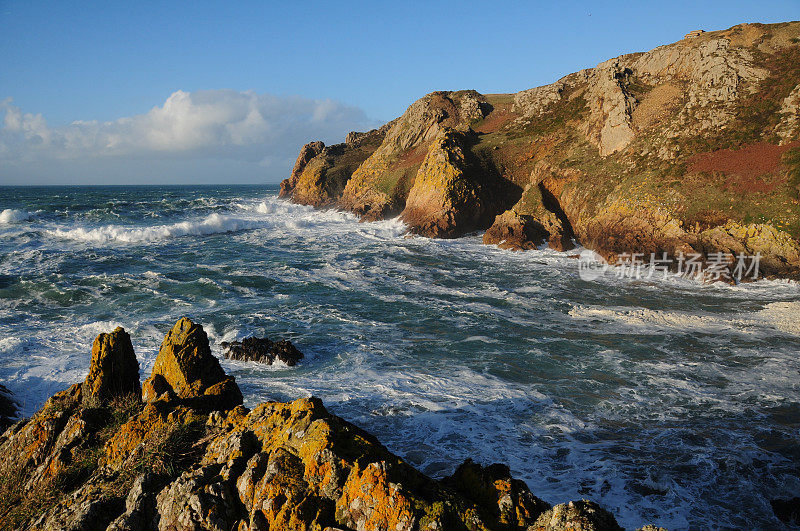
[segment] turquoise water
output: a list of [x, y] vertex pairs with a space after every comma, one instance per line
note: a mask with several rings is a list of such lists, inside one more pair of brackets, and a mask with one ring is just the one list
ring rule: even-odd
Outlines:
[[591, 283], [578, 278], [576, 260], [549, 250], [513, 253], [482, 245], [478, 235], [448, 242], [408, 236], [399, 220], [363, 224], [347, 213], [317, 211], [278, 200], [275, 187], [204, 187], [0, 188], [0, 380], [21, 398], [25, 415], [34, 412], [50, 394], [86, 376], [93, 337], [120, 324], [131, 333], [144, 376], [150, 371], [163, 335], [180, 316], [188, 315], [205, 326], [217, 356], [220, 342], [254, 334], [290, 339], [308, 356], [298, 367], [270, 367], [222, 360], [225, 369], [236, 376], [250, 406], [263, 400], [318, 395], [332, 411], [372, 432], [393, 451], [433, 476], [447, 475], [468, 455], [481, 463], [504, 462], [540, 497], [551, 503], [589, 497], [611, 509], [626, 528], [652, 522], [671, 528], [775, 528], [769, 499], [800, 495], [797, 461], [800, 456], [800, 288], [796, 283], [764, 281], [745, 286], [703, 285], [686, 280], [634, 281], [607, 276]]

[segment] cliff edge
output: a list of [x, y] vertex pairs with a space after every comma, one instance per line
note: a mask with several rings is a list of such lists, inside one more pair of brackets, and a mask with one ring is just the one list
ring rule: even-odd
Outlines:
[[547, 85], [512, 94], [481, 94], [475, 91], [436, 91], [413, 103], [401, 117], [370, 133], [351, 133], [346, 143], [325, 148], [319, 141], [304, 146], [291, 177], [281, 184], [281, 195], [299, 203], [346, 209], [369, 221], [401, 215], [413, 232], [432, 237], [450, 237], [485, 230], [484, 242], [511, 249], [529, 249], [546, 243], [560, 251], [579, 243], [613, 262], [622, 253], [691, 254], [761, 255], [761, 274], [776, 277], [800, 278], [800, 21], [775, 24], [741, 24], [724, 31], [692, 32], [680, 41], [645, 52], [620, 56]]

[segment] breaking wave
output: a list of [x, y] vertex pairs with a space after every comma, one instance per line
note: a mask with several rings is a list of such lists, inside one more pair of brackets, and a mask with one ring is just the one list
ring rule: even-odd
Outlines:
[[5, 224], [18, 223], [22, 222], [27, 221], [33, 218], [33, 214], [24, 210], [12, 209], [4, 209], [0, 214], [0, 224]]

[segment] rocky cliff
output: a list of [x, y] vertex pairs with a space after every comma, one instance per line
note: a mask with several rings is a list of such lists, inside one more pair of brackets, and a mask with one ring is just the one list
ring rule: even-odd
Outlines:
[[620, 253], [725, 253], [762, 254], [762, 274], [800, 278], [800, 22], [769, 24], [743, 24], [723, 31], [693, 32], [681, 41], [646, 52], [617, 57], [548, 85], [512, 94], [481, 94], [474, 91], [434, 92], [417, 101], [399, 118], [372, 132], [349, 135], [347, 143], [326, 148], [317, 142], [304, 146], [291, 177], [282, 183], [281, 194], [299, 203], [347, 209], [369, 220], [401, 215], [414, 233], [447, 238], [488, 229], [483, 241], [513, 249], [528, 249], [547, 243], [555, 249], [568, 249], [577, 242], [614, 261]]
[[268, 402], [246, 409], [234, 379], [226, 375], [211, 351], [203, 327], [183, 317], [169, 331], [162, 344], [151, 375], [140, 385], [138, 365], [128, 334], [120, 327], [95, 339], [87, 378], [50, 398], [36, 415], [12, 425], [0, 438], [0, 529], [118, 530], [388, 530], [518, 530], [539, 531], [620, 529], [612, 515], [590, 501], [577, 501], [552, 507], [532, 494], [524, 483], [511, 477], [508, 467], [496, 463], [485, 467], [468, 460], [447, 477], [438, 481], [422, 474], [389, 451], [367, 432], [328, 412], [318, 399], [308, 398], [288, 403]]

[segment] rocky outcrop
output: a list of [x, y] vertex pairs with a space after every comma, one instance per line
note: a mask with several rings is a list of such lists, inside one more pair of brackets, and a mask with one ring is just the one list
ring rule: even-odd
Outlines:
[[597, 145], [600, 156], [606, 156], [624, 149], [630, 143], [634, 136], [631, 120], [632, 113], [637, 102], [634, 96], [629, 92], [628, 87], [633, 72], [628, 68], [622, 65], [618, 59], [613, 59], [597, 66], [588, 76], [588, 85], [586, 91], [590, 112], [590, 117], [585, 126], [585, 132], [590, 141]]
[[201, 326], [184, 317], [179, 320], [169, 332], [163, 341], [150, 376], [143, 384], [143, 399], [149, 403], [166, 393], [191, 404], [214, 408], [230, 408], [242, 403], [242, 395], [233, 378], [227, 376], [217, 360], [211, 353], [207, 335]]
[[290, 366], [294, 366], [303, 358], [303, 354], [288, 340], [281, 340], [273, 342], [267, 338], [247, 337], [240, 342], [238, 341], [221, 343], [226, 358], [241, 361], [253, 361], [270, 365], [278, 361]]
[[400, 118], [390, 124], [385, 137], [379, 148], [357, 168], [345, 187], [338, 205], [360, 215], [366, 220], [375, 220], [398, 214], [404, 209], [407, 197], [430, 144], [448, 128], [467, 125], [472, 121], [482, 119], [488, 110], [487, 105], [481, 95], [474, 91], [456, 92], [434, 92], [413, 103]]
[[447, 128], [431, 145], [417, 173], [414, 184], [409, 193], [401, 218], [409, 226], [411, 231], [429, 237], [450, 238], [480, 229], [485, 229], [499, 208], [497, 204], [498, 186], [481, 174], [481, 169], [469, 150], [470, 134]]
[[92, 348], [90, 369], [82, 388], [82, 395], [85, 400], [94, 400], [103, 401], [131, 394], [141, 395], [141, 386], [139, 378], [139, 365], [135, 355], [129, 334], [122, 328], [118, 326], [113, 332], [100, 334], [95, 340]]
[[560, 530], [583, 531], [623, 531], [611, 514], [604, 510], [595, 503], [585, 500], [581, 500], [555, 506], [542, 514], [528, 531], [555, 531]]
[[512, 209], [498, 215], [491, 226], [483, 235], [483, 243], [488, 244], [493, 244], [503, 249], [514, 250], [527, 250], [536, 248], [548, 239], [550, 233], [533, 216], [521, 214]]
[[779, 112], [781, 120], [775, 129], [781, 139], [781, 143], [786, 143], [790, 142], [798, 137], [800, 132], [800, 83], [792, 91], [783, 101]]
[[[214, 408], [192, 400], [227, 379], [207, 357], [208, 342], [200, 326], [182, 318], [166, 336], [159, 355], [157, 375], [170, 389], [142, 403], [136, 395], [114, 395], [105, 402], [84, 400], [83, 392], [99, 388], [91, 383], [115, 381], [117, 367], [104, 361], [106, 357], [93, 354], [88, 385], [77, 384], [51, 398], [31, 419], [16, 424], [0, 438], [0, 527], [9, 529], [140, 530], [248, 529], [315, 530], [518, 530], [619, 529], [612, 515], [591, 502], [581, 501], [552, 507], [532, 494], [524, 482], [513, 479], [507, 466], [496, 464], [484, 467], [469, 460], [457, 468], [453, 475], [438, 481], [424, 475], [387, 450], [371, 435], [326, 410], [318, 399], [306, 398], [287, 403], [266, 402], [251, 409], [219, 401]], [[108, 337], [125, 338], [120, 330], [98, 337], [99, 351], [116, 352]]]
[[296, 203], [321, 207], [334, 206], [353, 172], [379, 147], [388, 127], [384, 127], [364, 133], [352, 132], [348, 135], [345, 143], [326, 147], [322, 142], [313, 142], [305, 145], [298, 157], [290, 177], [281, 183], [280, 197], [290, 197]]
[[[613, 261], [622, 254], [666, 254], [673, 259], [683, 253], [700, 253], [702, 261], [719, 252], [762, 250], [763, 274], [800, 278], [800, 267], [794, 257], [800, 238], [797, 156], [790, 153], [798, 134], [798, 87], [800, 83], [800, 21], [772, 25], [742, 24], [723, 31], [708, 31], [647, 52], [623, 55], [569, 75], [551, 84], [512, 94], [483, 95], [472, 91], [430, 93], [410, 106], [403, 116], [388, 125], [380, 146], [354, 170], [338, 196], [331, 194], [329, 201], [370, 221], [400, 214], [412, 232], [433, 237], [452, 237], [488, 227], [483, 241], [510, 249], [532, 249], [546, 243], [553, 249], [568, 250], [577, 242]], [[292, 200], [304, 202], [300, 193]]]

